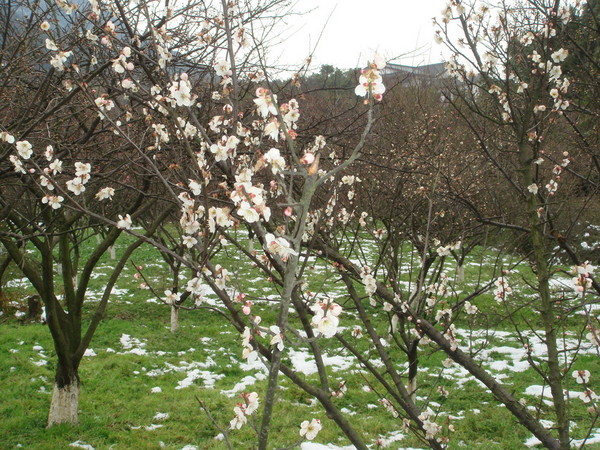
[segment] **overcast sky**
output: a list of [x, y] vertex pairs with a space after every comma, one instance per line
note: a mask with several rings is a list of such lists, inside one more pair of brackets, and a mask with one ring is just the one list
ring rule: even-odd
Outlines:
[[308, 54], [310, 46], [314, 46], [321, 32], [324, 32], [313, 59], [313, 67], [320, 67], [323, 63], [342, 68], [351, 68], [364, 66], [376, 50], [388, 59], [400, 57], [396, 62], [409, 65], [415, 65], [442, 62], [441, 47], [433, 42], [434, 29], [432, 25], [432, 18], [439, 16], [446, 3], [446, 0], [299, 0], [295, 8], [298, 11], [312, 11], [302, 16], [290, 16], [287, 20], [288, 26], [280, 35], [286, 41], [270, 55], [285, 64], [294, 64], [303, 60]]

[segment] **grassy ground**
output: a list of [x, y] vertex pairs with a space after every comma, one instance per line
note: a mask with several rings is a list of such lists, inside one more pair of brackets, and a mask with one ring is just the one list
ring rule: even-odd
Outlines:
[[[169, 309], [155, 300], [149, 290], [140, 289], [133, 266], [128, 266], [119, 282], [104, 319], [81, 366], [82, 387], [80, 425], [44, 429], [51, 394], [55, 354], [47, 326], [16, 318], [12, 307], [6, 307], [0, 322], [0, 371], [3, 381], [0, 385], [0, 448], [58, 449], [76, 443], [100, 449], [109, 448], [224, 448], [223, 442], [214, 438], [220, 433], [197, 403], [202, 399], [216, 423], [225, 428], [234, 416], [233, 409], [242, 392], [257, 391], [262, 398], [264, 391], [264, 368], [240, 364], [240, 337], [222, 316], [210, 309], [181, 312], [181, 328], [176, 335], [169, 331]], [[441, 363], [446, 357], [432, 347], [422, 346], [418, 401], [438, 414], [437, 423], [447, 428], [452, 425], [450, 448], [517, 449], [531, 436], [465, 372], [456, 366], [445, 368]], [[503, 319], [502, 307], [488, 293], [476, 301], [481, 310], [491, 311], [474, 319], [465, 317], [458, 322], [463, 348], [471, 347], [477, 358], [545, 420], [553, 420], [545, 400], [537, 393], [540, 382], [534, 371], [525, 366], [525, 353], [517, 341], [510, 322]], [[373, 445], [381, 437], [391, 448], [426, 447], [401, 429], [402, 422], [381, 406], [380, 395], [368, 388], [370, 378], [347, 353], [326, 342], [332, 375], [349, 390], [336, 401], [357, 428]], [[324, 428], [315, 441], [343, 446], [349, 444], [320, 407], [287, 380], [283, 380], [271, 434], [273, 448], [290, 446], [297, 441], [300, 421], [320, 418]], [[251, 267], [241, 264], [231, 246], [221, 253], [221, 264], [232, 272], [232, 282], [251, 297], [266, 324], [275, 319], [271, 299], [276, 297], [274, 286], [261, 278]], [[467, 260], [466, 280], [454, 294], [457, 298], [477, 284], [477, 280], [488, 281], [498, 269], [495, 253], [478, 250]], [[172, 285], [159, 255], [150, 248], [141, 248], [132, 258], [135, 264], [142, 264], [146, 275], [160, 293]], [[525, 305], [516, 320], [536, 322], [535, 311], [526, 304], [535, 294], [525, 283], [530, 275], [526, 266], [518, 266], [511, 275], [515, 292], [509, 301]], [[343, 304], [343, 290], [329, 270], [316, 262], [306, 277], [315, 293], [323, 286]], [[18, 304], [33, 291], [14, 268], [5, 278], [4, 294]], [[574, 439], [585, 437], [590, 420], [582, 402], [575, 398], [571, 403]], [[112, 263], [107, 254], [90, 288], [88, 314], [92, 310]], [[256, 437], [251, 425], [228, 433], [234, 448], [249, 448]], [[576, 365], [597, 374], [600, 368], [598, 357], [590, 349], [579, 354]], [[305, 369], [307, 353], [290, 347], [285, 362]], [[344, 336], [350, 339], [355, 318], [349, 307], [341, 316]], [[377, 359], [366, 338], [355, 344], [377, 364]], [[576, 342], [576, 321], [565, 322], [565, 337]], [[383, 336], [388, 325], [383, 312], [373, 312]], [[392, 353], [399, 367], [406, 367], [401, 353]], [[568, 388], [582, 390], [567, 373]], [[438, 384], [450, 391], [447, 398], [438, 393]], [[492, 326], [499, 330], [494, 336], [486, 333]], [[118, 250], [124, 249], [125, 239], [119, 241]], [[501, 263], [509, 266], [514, 257]], [[531, 343], [539, 346], [533, 333]]]

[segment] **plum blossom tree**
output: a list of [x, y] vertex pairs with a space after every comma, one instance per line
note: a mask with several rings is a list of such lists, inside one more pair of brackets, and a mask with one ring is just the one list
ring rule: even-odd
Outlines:
[[[79, 365], [105, 310], [113, 285], [134, 249], [149, 239], [176, 204], [164, 194], [174, 189], [168, 174], [176, 169], [164, 160], [177, 160], [177, 152], [190, 148], [174, 148], [169, 158], [156, 153], [170, 141], [170, 131], [165, 123], [154, 123], [151, 113], [167, 114], [170, 107], [191, 105], [200, 98], [191, 92], [192, 82], [209, 86], [199, 91], [210, 95], [211, 78], [206, 79], [207, 64], [190, 63], [187, 57], [211, 62], [227, 37], [221, 26], [212, 31], [208, 18], [218, 24], [220, 19], [210, 4], [196, 3], [167, 10], [150, 2], [134, 6], [123, 2], [106, 3], [94, 1], [85, 4], [12, 1], [1, 5], [2, 41], [2, 129], [0, 137], [1, 219], [0, 239], [8, 254], [28, 278], [43, 300], [58, 359], [54, 392], [47, 425], [78, 422]], [[119, 258], [100, 302], [90, 310], [85, 301], [89, 280], [100, 259], [124, 231], [132, 231], [135, 223], [147, 227]], [[241, 25], [280, 2], [264, 2], [242, 17]], [[81, 255], [80, 245], [95, 235], [101, 236], [90, 257]], [[177, 122], [173, 125], [184, 136], [194, 135], [196, 128], [190, 123]], [[188, 64], [189, 70], [172, 79], [166, 68], [173, 72], [178, 63]], [[240, 48], [249, 45], [241, 28], [234, 32]], [[169, 102], [162, 106], [163, 97], [155, 83], [162, 83]], [[35, 247], [37, 258], [27, 255], [28, 246]], [[167, 252], [171, 251], [158, 240], [154, 244]], [[183, 16], [196, 17], [192, 24], [182, 20]], [[159, 172], [162, 184], [151, 181]], [[234, 144], [225, 143], [228, 151]]]
[[[543, 362], [530, 362], [551, 389], [558, 437], [543, 444], [553, 448], [569, 448], [569, 404], [564, 395], [566, 371], [577, 361], [577, 352], [568, 356], [560, 346], [562, 321], [578, 309], [585, 311], [586, 307], [577, 295], [572, 297], [573, 306], [566, 313], [552, 293], [551, 282], [561, 257], [566, 257], [579, 267], [582, 262], [577, 255], [572, 241], [576, 239], [577, 218], [590, 213], [586, 196], [572, 194], [573, 178], [579, 176], [583, 154], [576, 154], [576, 138], [563, 133], [566, 123], [576, 121], [571, 109], [570, 86], [573, 80], [565, 75], [562, 68], [570, 56], [567, 48], [569, 23], [573, 14], [578, 14], [580, 5], [557, 2], [532, 1], [522, 5], [503, 4], [497, 8], [451, 1], [438, 23], [438, 36], [454, 54], [447, 65], [448, 71], [457, 81], [454, 89], [449, 92], [447, 99], [460, 113], [476, 138], [480, 149], [504, 180], [505, 188], [513, 192], [514, 215], [502, 214], [502, 220], [487, 221], [494, 226], [517, 231], [523, 244], [522, 250], [536, 277], [536, 310], [540, 313], [547, 356]], [[505, 304], [510, 293], [507, 276], [496, 280], [496, 297]], [[598, 327], [587, 318], [580, 326], [594, 335]], [[577, 290], [584, 290], [593, 296], [598, 294], [598, 289], [582, 288], [579, 283], [573, 283]], [[459, 30], [461, 37], [454, 41], [450, 36], [453, 29]], [[585, 271], [585, 280], [594, 276]], [[496, 130], [496, 136], [489, 134], [491, 129]], [[562, 205], [569, 205], [567, 212]]]
[[[3, 83], [1, 93], [3, 99], [0, 171], [2, 196], [0, 240], [9, 255], [38, 292], [45, 306], [47, 323], [54, 341], [57, 358], [55, 384], [48, 421], [48, 426], [63, 422], [76, 423], [78, 419], [79, 365], [105, 310], [112, 288], [129, 255], [142, 241], [132, 244], [119, 259], [100, 301], [91, 312], [90, 320], [83, 308], [90, 278], [101, 257], [120, 235], [125, 219], [118, 220], [120, 226], [104, 233], [89, 256], [81, 255], [80, 247], [102, 228], [93, 214], [113, 217], [114, 211], [105, 203], [113, 197], [119, 202], [125, 199], [122, 186], [127, 183], [138, 188], [138, 193], [128, 195], [127, 219], [132, 214], [141, 214], [148, 205], [149, 184], [142, 171], [127, 175], [123, 170], [123, 164], [141, 162], [124, 158], [125, 149], [116, 145], [96, 113], [90, 109], [82, 98], [82, 84], [93, 85], [107, 68], [85, 63], [67, 67], [67, 61], [86, 47], [83, 40], [66, 32], [82, 25], [81, 16], [73, 17], [71, 8], [43, 5], [31, 5], [25, 2], [11, 2], [2, 6], [3, 43], [1, 55]], [[102, 105], [109, 110], [112, 104], [107, 99]], [[59, 45], [72, 49], [61, 52]], [[36, 258], [28, 255], [34, 247]], [[75, 79], [82, 83], [75, 87]]]

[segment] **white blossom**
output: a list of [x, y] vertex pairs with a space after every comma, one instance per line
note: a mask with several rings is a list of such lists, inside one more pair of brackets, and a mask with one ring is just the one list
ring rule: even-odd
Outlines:
[[126, 214], [124, 218], [122, 215], [118, 215], [119, 219], [117, 222], [117, 228], [124, 229], [131, 229], [132, 225], [132, 220], [129, 214]]
[[30, 158], [33, 153], [31, 143], [27, 141], [17, 141], [15, 145], [17, 150], [17, 151], [22, 158], [26, 160]]
[[100, 201], [105, 200], [112, 200], [112, 198], [115, 192], [114, 188], [110, 187], [104, 187], [98, 191], [95, 197]]
[[313, 419], [309, 422], [310, 421], [302, 421], [301, 426], [299, 433], [300, 435], [308, 440], [313, 440], [317, 436], [319, 432], [322, 428], [322, 426], [319, 419]]

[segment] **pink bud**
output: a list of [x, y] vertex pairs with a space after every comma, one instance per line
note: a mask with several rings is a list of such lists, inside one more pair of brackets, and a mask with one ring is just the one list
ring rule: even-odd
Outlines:
[[290, 217], [291, 216], [293, 212], [293, 208], [289, 206], [284, 210], [284, 215], [288, 217]]
[[313, 163], [315, 159], [315, 155], [312, 153], [308, 152], [304, 154], [300, 160], [300, 161], [302, 164], [306, 164], [308, 165]]

